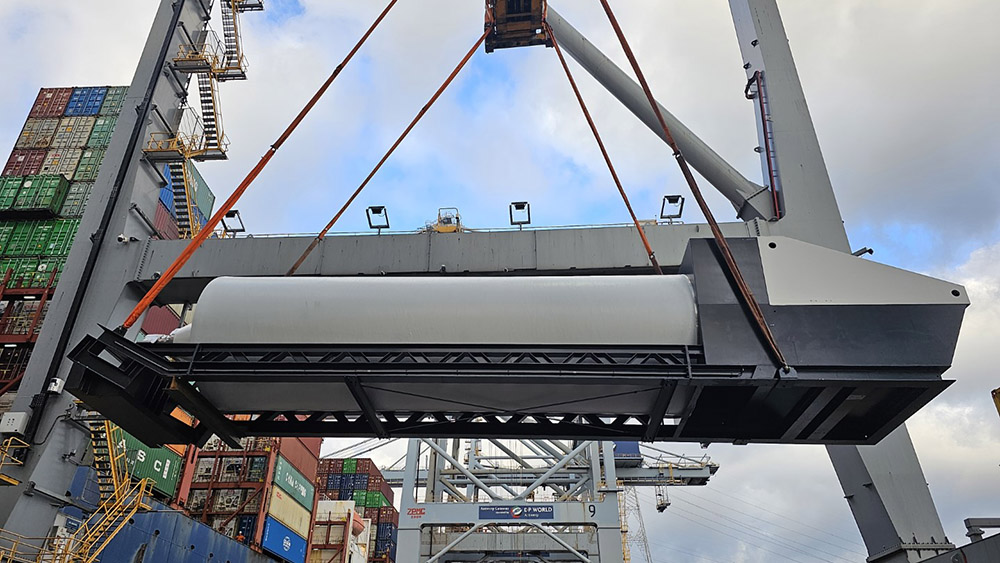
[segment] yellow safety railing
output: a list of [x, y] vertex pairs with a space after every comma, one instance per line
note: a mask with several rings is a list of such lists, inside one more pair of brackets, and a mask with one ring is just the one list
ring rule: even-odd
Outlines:
[[2, 444], [0, 451], [0, 484], [9, 485], [18, 485], [19, 481], [4, 474], [5, 467], [22, 466], [24, 462], [23, 458], [20, 454], [23, 450], [27, 450], [30, 446], [27, 442], [13, 436], [6, 439]]

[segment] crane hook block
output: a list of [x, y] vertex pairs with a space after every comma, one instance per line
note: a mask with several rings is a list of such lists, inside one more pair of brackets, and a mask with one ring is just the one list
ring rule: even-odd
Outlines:
[[542, 45], [552, 47], [552, 40], [545, 26], [545, 17], [547, 5], [546, 0], [486, 0], [487, 19], [488, 25], [492, 24], [492, 33], [487, 37], [485, 45], [487, 54], [497, 49]]

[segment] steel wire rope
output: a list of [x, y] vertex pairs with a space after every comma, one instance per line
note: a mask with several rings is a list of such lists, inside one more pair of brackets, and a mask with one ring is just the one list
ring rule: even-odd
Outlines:
[[813, 526], [799, 520], [768, 509], [753, 502], [743, 499], [731, 492], [720, 489], [714, 486], [704, 489], [755, 508], [814, 530], [844, 541], [858, 547], [863, 547], [857, 540], [853, 540], [827, 531], [816, 526]]
[[219, 209], [208, 221], [174, 261], [142, 298], [119, 328], [120, 333], [133, 326], [180, 269], [211, 234], [226, 214], [232, 209], [275, 154], [319, 101], [342, 71], [387, 15], [398, 0], [390, 0], [388, 4], [361, 38], [279, 137]]
[[[830, 542], [818, 537], [788, 527], [768, 519], [741, 510], [725, 504], [714, 501], [710, 499], [698, 497], [697, 501], [702, 502], [706, 502], [751, 518], [764, 521], [774, 526], [805, 537], [828, 545], [835, 548], [849, 551], [863, 557], [867, 557], [867, 554], [855, 550], [841, 545]], [[676, 497], [689, 504], [693, 504], [690, 499], [684, 500], [688, 493], [675, 493], [675, 495], [680, 494]]]
[[564, 56], [552, 29], [546, 21], [544, 25], [560, 62], [588, 124], [593, 134], [611, 175], [632, 220], [637, 230], [649, 259], [656, 273], [661, 276], [663, 272], [655, 256], [644, 230], [633, 209], [603, 141]]
[[[722, 535], [729, 537], [738, 541], [778, 556], [797, 563], [809, 563], [783, 553], [779, 553], [770, 548], [753, 542], [745, 538], [727, 532], [719, 527], [719, 523], [710, 521], [702, 516], [682, 509], [674, 509], [672, 512], [686, 515], [685, 521], [695, 524]], [[807, 553], [799, 553], [811, 558], [827, 561], [822, 558], [813, 556]], [[723, 526], [734, 532], [746, 535], [746, 533], [738, 530], [733, 530], [731, 527]], [[777, 547], [786, 551], [798, 551], [782, 547]]]
[[674, 157], [688, 185], [709, 225], [726, 267], [737, 287], [744, 305], [748, 308], [755, 325], [763, 338], [778, 367], [787, 372], [790, 368], [769, 327], [758, 303], [744, 277], [719, 226], [705, 200], [689, 166], [672, 135], [633, 52], [607, 0], [600, 0], [603, 7], [625, 53], [660, 124], [666, 140], [673, 152]]
[[[760, 539], [767, 541], [767, 538], [779, 545], [786, 543], [793, 544], [803, 548], [811, 550], [852, 563], [854, 560], [810, 545], [804, 542], [789, 537], [777, 536], [769, 532], [756, 528], [752, 525], [698, 504], [681, 496], [677, 496], [675, 491], [675, 499], [694, 508], [701, 510], [719, 518], [729, 521], [738, 526], [746, 528], [751, 532], [763, 535]], [[833, 546], [844, 550], [840, 546]], [[794, 549], [794, 547], [785, 546]]]
[[[809, 550], [833, 557], [837, 559], [850, 562], [855, 560], [827, 552], [804, 543], [788, 538], [769, 534], [748, 524], [712, 510], [699, 506], [688, 501], [682, 501], [693, 507], [704, 511], [716, 518], [721, 518], [737, 525], [712, 520], [714, 525], [724, 527], [735, 533], [747, 534], [756, 539], [778, 548], [796, 552], [803, 555], [829, 563], [837, 563], [827, 558], [804, 550]], [[674, 507], [671, 510], [708, 520], [710, 517], [702, 514], [681, 508]], [[648, 501], [655, 500], [643, 493], [639, 493]]]
[[352, 194], [336, 214], [316, 237], [310, 243], [303, 253], [288, 271], [285, 276], [293, 275], [360, 194], [406, 137], [412, 130], [453, 81], [492, 31], [488, 25], [486, 30], [462, 59], [458, 65], [424, 106], [361, 184]]

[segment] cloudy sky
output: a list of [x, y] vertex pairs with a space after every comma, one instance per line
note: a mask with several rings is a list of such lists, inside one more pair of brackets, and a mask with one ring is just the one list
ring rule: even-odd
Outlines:
[[[875, 248], [873, 259], [966, 284], [972, 299], [951, 376], [959, 381], [909, 422], [913, 437], [950, 540], [964, 542], [963, 517], [1000, 515], [1000, 425], [988, 391], [1000, 385], [994, 371], [1000, 321], [1000, 111], [997, 101], [1000, 4], [993, 0], [841, 0], [837, 2], [778, 1], [853, 246]], [[530, 200], [535, 225], [615, 223], [628, 220], [551, 49], [525, 49], [476, 55], [455, 84], [406, 141], [337, 227], [343, 231], [365, 230], [364, 206], [387, 204], [394, 229], [417, 229], [443, 206], [459, 206], [469, 227], [505, 227], [509, 201]], [[239, 205], [252, 233], [314, 233], [328, 220], [481, 33], [482, 3], [477, 0], [403, 0]], [[825, 452], [821, 447], [712, 446], [706, 451], [723, 467], [707, 489], [675, 491], [675, 504], [663, 515], [649, 509], [650, 491], [643, 491], [647, 528], [657, 561], [860, 561], [863, 548]], [[216, 193], [227, 196], [383, 7], [383, 1], [267, 0], [268, 11], [244, 17], [251, 80], [223, 85], [224, 124], [232, 145], [229, 161], [200, 166]], [[615, 8], [659, 99], [747, 177], [760, 181], [752, 105], [741, 95], [746, 78], [725, 0], [617, 0]], [[0, 95], [0, 145], [12, 146], [39, 86], [128, 84], [157, 4], [154, 0], [8, 0], [0, 3], [0, 66], [6, 79]], [[581, 86], [640, 217], [653, 218], [663, 194], [687, 191], [667, 152], [657, 138], [574, 65]], [[597, 1], [553, 0], [552, 5], [621, 65], [625, 63]], [[730, 205], [713, 193], [709, 201], [721, 221], [734, 219]], [[671, 450], [702, 454], [693, 446], [666, 445]], [[690, 209], [686, 221], [700, 220]]]

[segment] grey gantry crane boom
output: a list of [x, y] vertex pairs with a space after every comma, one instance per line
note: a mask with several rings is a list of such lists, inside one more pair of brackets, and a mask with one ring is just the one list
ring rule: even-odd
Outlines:
[[[24, 464], [8, 471], [19, 484], [0, 493], [0, 513], [8, 530], [26, 533], [47, 528], [74, 468], [65, 449], [90, 438], [60, 417], [74, 406], [57, 381], [146, 441], [205, 441], [213, 432], [229, 440], [244, 434], [448, 437], [539, 437], [596, 440], [614, 438], [705, 441], [826, 443], [874, 562], [908, 561], [949, 548], [902, 420], [946, 387], [940, 375], [949, 365], [966, 300], [964, 288], [853, 258], [774, 0], [730, 0], [747, 76], [746, 92], [757, 115], [764, 183], [749, 182], [671, 115], [661, 112], [686, 160], [733, 204], [741, 221], [720, 226], [781, 344], [806, 336], [829, 347], [797, 351], [790, 356], [791, 373], [779, 374], [744, 314], [702, 225], [662, 225], [649, 229], [649, 241], [665, 271], [692, 275], [693, 286], [676, 276], [620, 276], [605, 289], [575, 279], [577, 297], [605, 299], [636, 315], [649, 304], [620, 302], [622, 285], [655, 284], [647, 295], [676, 290], [675, 315], [657, 325], [670, 337], [649, 340], [649, 330], [623, 330], [597, 349], [579, 345], [592, 335], [574, 332], [542, 349], [512, 339], [529, 337], [554, 309], [512, 308], [496, 326], [475, 318], [484, 295], [507, 299], [522, 288], [550, 306], [545, 287], [553, 273], [649, 273], [647, 255], [634, 247], [634, 227], [462, 234], [425, 232], [389, 237], [362, 237], [208, 240], [157, 297], [159, 304], [200, 302], [187, 343], [134, 346], [134, 333], [91, 336], [99, 325], [118, 326], [184, 250], [185, 242], [152, 240], [136, 209], [150, 216], [158, 186], [143, 157], [141, 142], [163, 125], [150, 118], [151, 107], [179, 108], [179, 95], [163, 73], [169, 54], [178, 52], [180, 26], [199, 30], [207, 15], [205, 2], [162, 0], [127, 100], [138, 110], [122, 114], [80, 229], [96, 235], [74, 246], [5, 430], [32, 445]], [[359, 273], [414, 274], [458, 272], [493, 275], [517, 270], [540, 277], [477, 278], [383, 278], [382, 285], [402, 284], [401, 295], [441, 295], [466, 300], [463, 319], [433, 344], [386, 337], [386, 325], [370, 324], [374, 340], [309, 342], [228, 340], [212, 326], [211, 309], [234, 312], [226, 290], [236, 284], [265, 293], [284, 283], [312, 283], [322, 293], [334, 282], [358, 294], [361, 306], [387, 295], [351, 277]], [[546, 21], [562, 47], [660, 135], [658, 120], [639, 88], [549, 7]], [[913, 342], [886, 341], [901, 309], [922, 322]], [[222, 277], [280, 277], [305, 247], [317, 248], [289, 280], [217, 280]], [[194, 429], [164, 415], [179, 404], [196, 414], [202, 423]], [[296, 404], [280, 391], [300, 384], [323, 390]], [[853, 338], [837, 342], [823, 329], [835, 326]], [[497, 347], [488, 339], [492, 328], [505, 329]], [[51, 432], [52, 439], [35, 444], [39, 427]], [[250, 414], [250, 420], [232, 421], [225, 414]], [[446, 385], [441, 378], [445, 372], [461, 376]], [[75, 345], [73, 370], [64, 354]], [[863, 282], [831, 285], [830, 278]], [[290, 357], [299, 376], [287, 375]]]

